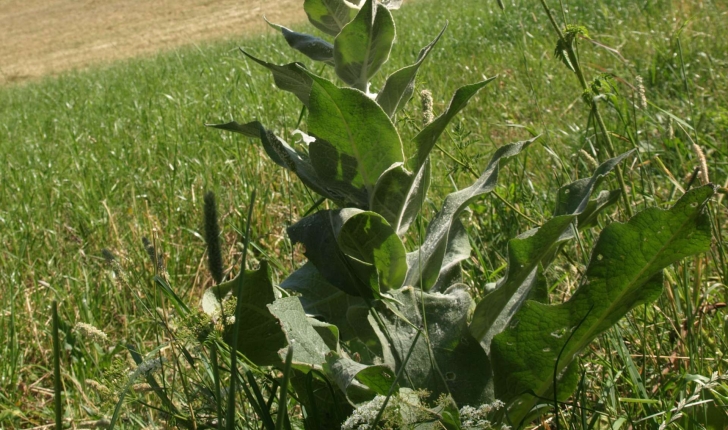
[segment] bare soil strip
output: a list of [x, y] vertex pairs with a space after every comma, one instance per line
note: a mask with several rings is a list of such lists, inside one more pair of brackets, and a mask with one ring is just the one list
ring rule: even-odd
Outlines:
[[261, 33], [265, 28], [263, 14], [273, 22], [289, 23], [305, 19], [300, 0], [71, 0], [0, 0], [0, 85], [56, 74], [67, 70], [82, 68], [95, 64], [144, 55], [184, 45], [241, 35]]

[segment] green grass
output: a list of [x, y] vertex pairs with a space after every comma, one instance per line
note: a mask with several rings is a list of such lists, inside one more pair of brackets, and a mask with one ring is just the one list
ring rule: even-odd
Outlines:
[[[205, 128], [204, 123], [259, 120], [290, 140], [301, 110], [293, 96], [276, 90], [268, 73], [240, 55], [238, 45], [275, 64], [290, 61], [290, 51], [281, 38], [267, 35], [188, 48], [31, 83], [0, 88], [0, 340], [0, 428], [27, 428], [53, 422], [52, 378], [51, 303], [57, 300], [64, 350], [62, 354], [64, 418], [78, 424], [110, 415], [86, 380], [100, 380], [99, 369], [111, 365], [112, 356], [130, 342], [149, 352], [158, 345], [159, 330], [144, 304], [164, 304], [154, 293], [151, 266], [140, 241], [147, 236], [165, 254], [166, 268], [178, 294], [194, 306], [211, 280], [204, 267], [205, 244], [202, 238], [202, 197], [207, 190], [216, 191], [224, 230], [226, 260], [231, 268], [241, 249], [235, 245], [251, 191], [258, 190], [251, 240], [253, 257], [270, 259], [280, 280], [301, 260], [285, 238], [285, 227], [299, 218], [315, 201], [301, 185], [271, 163], [251, 140]], [[447, 7], [428, 1], [411, 2], [397, 13], [398, 43], [384, 72], [390, 72], [412, 61], [448, 20], [450, 27], [421, 70], [418, 86], [434, 93], [436, 114], [443, 111], [455, 88], [487, 76], [499, 75], [466, 110], [441, 144], [454, 157], [479, 172], [495, 147], [530, 136], [527, 128], [544, 134], [542, 142], [508, 165], [497, 192], [537, 223], [549, 217], [557, 187], [587, 174], [588, 168], [578, 150], [593, 151], [594, 130], [576, 78], [552, 56], [556, 38], [538, 1], [509, 4], [503, 14], [494, 1], [464, 0]], [[580, 40], [580, 59], [589, 76], [611, 72], [622, 103], [621, 115], [604, 104], [605, 119], [620, 152], [638, 146], [640, 156], [624, 170], [635, 207], [665, 206], [681, 195], [655, 160], [656, 154], [681, 185], [697, 165], [690, 138], [707, 150], [711, 180], [723, 186], [728, 175], [728, 40], [721, 36], [728, 21], [728, 4], [723, 1], [686, 2], [609, 0], [601, 2], [568, 2], [567, 22], [586, 26], [594, 40], [621, 53]], [[724, 236], [711, 254], [678, 265], [668, 271], [667, 293], [654, 305], [635, 313], [598, 342], [582, 362], [584, 376], [578, 404], [590, 410], [568, 407], [564, 413], [570, 424], [581, 429], [597, 409], [605, 413], [604, 423], [621, 419], [647, 429], [665, 417], [637, 421], [673, 407], [695, 389], [685, 375], [728, 371], [721, 351], [728, 351], [725, 312], [704, 307], [728, 300]], [[477, 289], [496, 278], [505, 262], [506, 241], [535, 225], [493, 197], [474, 207], [470, 228], [478, 232], [474, 258], [467, 264], [467, 281]], [[581, 251], [597, 236], [586, 232], [584, 246], [572, 245], [576, 259], [560, 261], [548, 275], [559, 297], [572, 291], [589, 256]], [[440, 195], [470, 181], [469, 170], [439, 152], [433, 159]], [[114, 341], [104, 345], [87, 343], [71, 330], [76, 322], [87, 322], [107, 332]], [[112, 250], [128, 274], [128, 286], [116, 279], [102, 257], [102, 249]], [[632, 105], [636, 75], [643, 76], [650, 106], [642, 111]], [[417, 102], [398, 118], [412, 137], [420, 123]], [[153, 414], [129, 405], [128, 428], [153, 422]], [[713, 206], [715, 229], [725, 228], [725, 201]], [[623, 212], [615, 210], [601, 223], [625, 219]]]

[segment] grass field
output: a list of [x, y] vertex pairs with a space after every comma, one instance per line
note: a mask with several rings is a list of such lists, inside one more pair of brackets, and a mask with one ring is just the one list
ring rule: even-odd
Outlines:
[[[201, 198], [207, 189], [217, 192], [229, 269], [241, 251], [236, 241], [251, 190], [259, 192], [251, 238], [254, 257], [270, 259], [280, 280], [302, 261], [285, 237], [285, 227], [298, 220], [316, 200], [296, 181], [272, 164], [252, 140], [203, 127], [205, 123], [258, 120], [290, 140], [301, 112], [293, 96], [276, 90], [268, 73], [243, 57], [236, 48], [242, 45], [268, 62], [289, 63], [292, 54], [281, 37], [263, 36], [212, 42], [21, 84], [6, 84], [0, 91], [0, 337], [0, 428], [47, 428], [53, 417], [50, 303], [58, 300], [65, 349], [62, 357], [65, 419], [76, 428], [88, 428], [111, 412], [91, 385], [130, 342], [148, 352], [160, 344], [154, 310], [145, 307], [157, 300], [151, 280], [153, 272], [141, 240], [147, 237], [163, 252], [172, 286], [193, 307], [212, 282], [205, 269]], [[477, 253], [466, 265], [468, 283], [478, 288], [495, 279], [506, 263], [506, 241], [549, 218], [558, 186], [590, 174], [582, 150], [605, 159], [594, 151], [594, 132], [578, 81], [552, 56], [556, 39], [538, 2], [508, 4], [504, 14], [494, 1], [464, 0], [451, 7], [425, 0], [407, 4], [396, 14], [399, 41], [385, 70], [389, 72], [414, 61], [418, 51], [449, 21], [449, 29], [420, 72], [418, 87], [434, 93], [436, 114], [442, 111], [456, 88], [487, 76], [499, 75], [464, 112], [442, 143], [449, 155], [439, 152], [434, 155], [436, 197], [472, 181], [469, 169], [480, 171], [495, 147], [542, 132], [543, 138], [504, 169], [496, 192], [513, 206], [491, 196], [475, 207], [470, 224]], [[728, 20], [728, 1], [608, 0], [601, 2], [565, 2], [567, 22], [586, 26], [593, 41], [579, 41], [580, 59], [590, 76], [611, 73], [620, 105], [605, 110], [605, 118], [619, 152], [636, 147], [640, 152], [624, 169], [634, 209], [669, 206], [681, 195], [698, 163], [690, 142], [697, 141], [706, 151], [711, 182], [725, 186], [728, 175], [728, 40], [723, 36]], [[668, 269], [665, 294], [653, 305], [634, 313], [592, 345], [581, 365], [585, 380], [578, 408], [565, 410], [572, 428], [584, 428], [595, 410], [601, 413], [597, 428], [658, 428], [668, 412], [694, 393], [696, 375], [727, 374], [728, 328], [724, 306], [728, 299], [725, 255], [726, 201], [712, 204], [714, 229], [718, 234], [712, 252]], [[556, 298], [570, 295], [589, 256], [576, 244], [570, 244], [573, 260], [561, 259], [547, 275]], [[125, 429], [156, 425], [156, 415], [134, 403], [125, 407]], [[111, 337], [107, 344], [86, 344], [72, 329], [77, 322], [93, 324]], [[683, 408], [682, 428], [699, 428], [700, 417], [716, 411], [699, 405]], [[415, 102], [397, 119], [410, 138], [417, 130], [420, 112]], [[114, 253], [128, 280], [122, 283], [101, 256], [104, 248]], [[700, 400], [728, 398], [728, 381], [700, 394]], [[612, 210], [599, 224], [627, 220], [622, 208]], [[643, 79], [648, 107], [639, 109], [638, 75]], [[435, 197], [429, 206], [431, 215], [441, 202]], [[583, 241], [592, 243], [596, 235], [586, 232]], [[296, 57], [318, 72], [321, 67]], [[313, 32], [307, 24], [295, 29]]]

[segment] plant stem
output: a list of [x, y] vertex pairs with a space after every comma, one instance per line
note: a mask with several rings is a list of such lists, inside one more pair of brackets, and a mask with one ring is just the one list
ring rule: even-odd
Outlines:
[[[567, 43], [563, 33], [556, 22], [550, 8], [546, 5], [545, 0], [540, 1], [553, 27], [557, 33], [564, 47], [566, 48], [567, 54], [582, 87], [582, 90], [588, 90], [588, 84], [585, 78], [572, 44]], [[615, 150], [609, 132], [599, 111], [596, 100], [592, 98], [591, 102], [591, 106], [601, 132], [606, 140], [606, 148], [609, 158], [614, 158]], [[621, 189], [626, 211], [630, 218], [634, 215], [629, 202], [627, 190], [622, 171], [621, 166], [616, 166], [615, 170], [619, 184]]]

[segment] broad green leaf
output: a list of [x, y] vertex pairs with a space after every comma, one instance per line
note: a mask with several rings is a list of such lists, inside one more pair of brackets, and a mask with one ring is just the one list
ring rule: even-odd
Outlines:
[[472, 97], [483, 87], [495, 79], [495, 76], [484, 81], [469, 85], [463, 86], [456, 91], [446, 111], [434, 120], [414, 137], [414, 142], [417, 148], [417, 167], [413, 170], [419, 170], [419, 167], [424, 163], [440, 136], [444, 131], [449, 123], [467, 104]]
[[[221, 318], [227, 318], [233, 315], [220, 315], [220, 301], [229, 295], [234, 295], [242, 304], [244, 310], [240, 324], [237, 349], [255, 364], [259, 366], [278, 365], [282, 363], [277, 351], [286, 349], [289, 343], [278, 319], [268, 311], [267, 306], [274, 302], [275, 298], [268, 265], [266, 261], [262, 261], [260, 267], [257, 271], [246, 271], [244, 277], [241, 273], [232, 280], [207, 289], [203, 295], [202, 302], [202, 308], [207, 314]], [[223, 336], [228, 343], [232, 340], [231, 326], [228, 326]], [[241, 296], [236, 295], [242, 282]]]
[[590, 200], [583, 212], [578, 217], [578, 226], [580, 230], [583, 229], [595, 226], [597, 222], [597, 217], [604, 209], [617, 203], [621, 195], [621, 190], [617, 190], [603, 191], [599, 193], [596, 198]]
[[388, 367], [384, 365], [368, 365], [362, 364], [333, 352], [327, 355], [324, 367], [325, 372], [338, 386], [345, 394], [350, 403], [354, 405], [366, 402], [372, 400], [377, 394], [386, 395], [392, 385], [395, 381], [394, 372]]
[[343, 27], [356, 17], [358, 9], [353, 5], [345, 0], [304, 0], [304, 9], [311, 23], [320, 30], [332, 36], [337, 36]]
[[586, 281], [566, 303], [552, 306], [528, 300], [516, 314], [506, 330], [494, 337], [491, 352], [494, 368], [500, 369], [495, 375], [495, 397], [512, 403], [509, 412], [512, 422], [518, 424], [538, 401], [533, 395], [545, 398], [553, 395], [554, 375], [560, 375], [581, 351], [596, 337], [614, 324], [633, 308], [655, 300], [662, 292], [662, 270], [668, 265], [685, 257], [708, 250], [711, 242], [711, 227], [704, 206], [714, 193], [712, 184], [689, 191], [669, 210], [650, 208], [636, 215], [625, 224], [613, 223], [605, 228], [597, 241], [586, 274]]
[[398, 70], [390, 75], [387, 79], [384, 86], [377, 96], [376, 101], [390, 117], [394, 116], [399, 110], [403, 108], [410, 99], [413, 93], [415, 81], [419, 68], [429, 54], [431, 50], [438, 41], [448, 26], [446, 25], [434, 40], [428, 45], [421, 49], [415, 63]]
[[372, 212], [349, 208], [338, 211], [338, 216], [332, 217], [333, 229], [339, 247], [344, 254], [353, 259], [364, 263], [374, 268], [376, 277], [369, 282], [377, 284], [376, 288], [381, 291], [400, 288], [403, 283], [407, 270], [406, 251], [404, 245], [393, 229], [381, 215]]
[[281, 25], [271, 23], [266, 20], [271, 27], [281, 32], [290, 47], [302, 53], [314, 61], [319, 61], [334, 66], [334, 46], [329, 42], [317, 37], [310, 35], [293, 31]]
[[251, 55], [242, 49], [240, 49], [242, 53], [252, 60], [271, 71], [275, 82], [279, 89], [293, 93], [306, 106], [308, 106], [308, 101], [312, 83], [311, 78], [303, 71], [304, 67], [301, 63], [292, 63], [281, 66], [266, 62]]
[[[476, 340], [471, 337], [467, 329], [467, 320], [472, 301], [463, 284], [449, 288], [445, 293], [428, 293], [409, 287], [389, 292], [394, 301], [388, 306], [379, 305], [379, 315], [385, 327], [380, 327], [369, 317], [384, 349], [384, 363], [398, 370], [412, 347], [412, 354], [405, 367], [405, 372], [400, 384], [415, 389], [427, 389], [434, 400], [441, 394], [450, 392], [459, 405], [479, 404], [487, 399], [491, 371], [488, 358]], [[426, 329], [413, 346], [419, 327]]]
[[578, 180], [561, 188], [558, 193], [556, 216], [539, 228], [525, 233], [509, 242], [508, 257], [508, 270], [504, 278], [499, 281], [495, 290], [486, 295], [478, 304], [475, 310], [470, 328], [474, 337], [480, 341], [486, 351], [489, 352], [492, 338], [503, 330], [526, 299], [537, 280], [537, 268], [541, 265], [548, 267], [561, 245], [573, 238], [573, 229], [572, 224], [589, 205], [591, 193], [606, 174], [633, 152], [629, 151], [606, 161], [596, 169], [592, 177]]
[[343, 341], [356, 337], [356, 333], [349, 323], [347, 317], [347, 313], [352, 306], [363, 305], [364, 301], [360, 298], [352, 296], [333, 286], [323, 277], [311, 262], [307, 262], [282, 282], [280, 286], [285, 289], [299, 293], [298, 297], [307, 315], [312, 315], [338, 327]]
[[[268, 305], [269, 311], [280, 321], [289, 344], [293, 350], [293, 366], [299, 369], [312, 368], [322, 369], [326, 355], [332, 350], [319, 334], [306, 315], [297, 297], [287, 297], [278, 300]], [[282, 360], [286, 355], [287, 348], [279, 349], [278, 353]]]
[[395, 163], [404, 161], [403, 149], [400, 138], [390, 119], [375, 102], [358, 90], [347, 88], [339, 88], [323, 78], [310, 74], [313, 80], [313, 85], [309, 100], [308, 132], [317, 139], [310, 144], [309, 151], [313, 165], [319, 177], [326, 181], [330, 189], [353, 186], [362, 190], [367, 196], [372, 192], [377, 181], [382, 173]]
[[415, 175], [405, 169], [402, 163], [398, 163], [392, 166], [380, 176], [370, 197], [370, 209], [384, 217], [394, 229], [399, 236], [403, 236], [417, 216], [424, 202], [430, 182], [430, 165], [427, 161]]
[[388, 59], [395, 35], [395, 26], [390, 12], [376, 0], [366, 0], [354, 19], [344, 27], [335, 39], [333, 53], [336, 73], [345, 83], [364, 92], [368, 91], [368, 81]]
[[321, 211], [305, 218], [288, 228], [288, 234], [293, 243], [302, 243], [305, 248], [304, 254], [328, 283], [350, 295], [372, 298], [378, 298], [382, 289], [399, 288], [402, 284], [406, 271], [406, 252], [402, 243], [389, 224], [378, 214], [351, 208], [341, 210]]
[[470, 203], [478, 197], [490, 192], [495, 188], [499, 170], [499, 161], [517, 154], [537, 138], [529, 140], [506, 145], [496, 150], [484, 172], [473, 185], [447, 196], [442, 208], [428, 226], [424, 242], [419, 249], [411, 253], [408, 259], [409, 265], [405, 285], [419, 287], [426, 291], [435, 285], [440, 273], [442, 263], [447, 249], [448, 239], [454, 221]]

